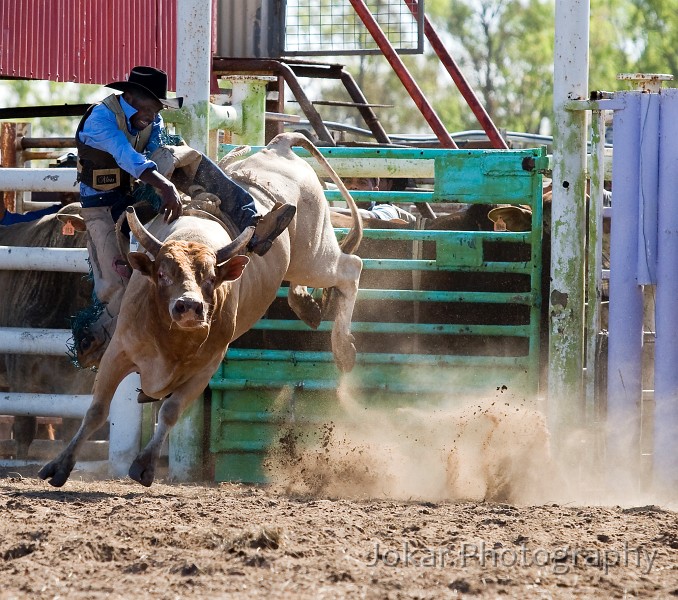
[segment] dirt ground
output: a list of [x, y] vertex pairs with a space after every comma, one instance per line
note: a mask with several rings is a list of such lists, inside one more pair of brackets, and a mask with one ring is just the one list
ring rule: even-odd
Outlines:
[[551, 459], [548, 431], [541, 413], [492, 399], [457, 411], [372, 411], [349, 402], [343, 423], [323, 423], [317, 431], [285, 429], [266, 461], [270, 483], [264, 486], [231, 483], [179, 484], [160, 479], [147, 489], [130, 480], [97, 480], [77, 469], [63, 488], [54, 489], [30, 472], [0, 471], [0, 600], [23, 598], [115, 599], [124, 598], [398, 599], [485, 598], [668, 598], [678, 596], [678, 521], [675, 503], [656, 504], [651, 498], [602, 495], [603, 474], [585, 476], [579, 457], [574, 462], [580, 467], [570, 473]]
[[554, 504], [520, 507], [504, 503], [406, 501], [315, 498], [290, 495], [274, 488], [236, 484], [180, 485], [157, 482], [148, 490], [129, 480], [83, 481], [77, 474], [60, 490], [37, 479], [6, 474], [0, 481], [0, 598], [67, 598], [71, 599], [122, 598], [293, 598], [298, 600], [329, 598], [669, 598], [678, 595], [678, 522], [675, 512], [651, 505], [640, 507], [583, 507]]

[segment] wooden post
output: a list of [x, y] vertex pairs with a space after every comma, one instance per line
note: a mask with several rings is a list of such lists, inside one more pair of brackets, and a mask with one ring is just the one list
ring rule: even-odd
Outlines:
[[[10, 167], [16, 167], [16, 123], [5, 122], [1, 124], [0, 135], [0, 166], [5, 168]], [[3, 201], [0, 207], [0, 220], [4, 217], [5, 209], [14, 210], [15, 206], [15, 192], [6, 190], [3, 194]]]

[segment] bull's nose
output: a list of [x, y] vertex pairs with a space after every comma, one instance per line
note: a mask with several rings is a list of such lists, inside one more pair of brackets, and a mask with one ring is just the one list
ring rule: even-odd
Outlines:
[[196, 316], [201, 317], [203, 316], [203, 303], [195, 300], [182, 298], [182, 299], [177, 300], [174, 306], [174, 312], [178, 315], [183, 315], [192, 311]]

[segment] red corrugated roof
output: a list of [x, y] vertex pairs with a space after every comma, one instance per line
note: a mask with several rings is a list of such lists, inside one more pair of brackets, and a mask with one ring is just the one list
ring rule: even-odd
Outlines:
[[176, 58], [176, 0], [0, 0], [0, 77], [22, 78], [95, 84], [103, 84], [125, 79], [133, 66], [143, 64], [163, 69], [168, 73], [170, 90], [175, 90]]

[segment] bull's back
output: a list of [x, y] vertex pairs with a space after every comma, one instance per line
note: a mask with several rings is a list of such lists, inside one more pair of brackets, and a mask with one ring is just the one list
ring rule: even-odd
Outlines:
[[[256, 200], [265, 199], [274, 200], [298, 206], [309, 194], [315, 196], [322, 193], [322, 188], [313, 168], [286, 146], [280, 150], [274, 146], [265, 148], [241, 161], [237, 162], [226, 170], [227, 174], [246, 187]], [[258, 193], [256, 189], [263, 190], [263, 195]], [[270, 202], [263, 205], [270, 206]]]

